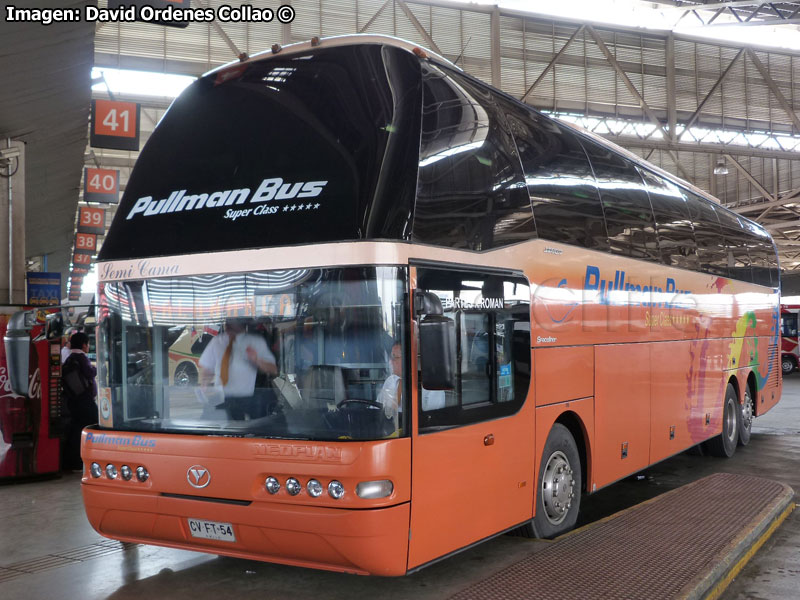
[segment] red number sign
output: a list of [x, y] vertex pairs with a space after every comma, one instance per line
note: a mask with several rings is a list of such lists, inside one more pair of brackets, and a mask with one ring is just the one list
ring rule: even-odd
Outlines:
[[91, 115], [90, 145], [94, 147], [138, 151], [140, 129], [139, 125], [140, 105], [135, 103], [104, 100], [92, 100]]
[[134, 138], [138, 129], [137, 116], [137, 107], [136, 103], [123, 102], [103, 100], [95, 100], [96, 104], [94, 126], [94, 133], [105, 136]]
[[85, 233], [103, 233], [105, 229], [105, 210], [101, 208], [97, 208], [85, 206], [81, 206], [79, 209], [78, 231]]
[[76, 265], [90, 265], [92, 260], [90, 254], [83, 254], [75, 253], [73, 257], [73, 263]]
[[110, 169], [86, 168], [84, 174], [84, 200], [88, 202], [115, 203], [118, 201], [118, 193], [119, 171]]
[[75, 241], [75, 254], [79, 253], [91, 255], [95, 253], [96, 249], [97, 236], [95, 234], [77, 233]]

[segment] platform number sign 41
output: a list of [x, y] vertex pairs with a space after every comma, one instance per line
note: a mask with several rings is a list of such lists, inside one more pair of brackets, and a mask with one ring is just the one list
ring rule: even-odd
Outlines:
[[135, 151], [139, 151], [140, 125], [140, 105], [136, 103], [104, 100], [92, 100], [90, 145], [94, 147]]

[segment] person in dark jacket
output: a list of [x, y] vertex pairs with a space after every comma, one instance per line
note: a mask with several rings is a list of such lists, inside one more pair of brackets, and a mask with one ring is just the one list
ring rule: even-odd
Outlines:
[[70, 354], [62, 365], [62, 389], [69, 414], [69, 422], [65, 447], [64, 469], [77, 470], [82, 469], [82, 462], [80, 456], [80, 444], [82, 428], [97, 423], [98, 419], [98, 408], [96, 402], [97, 393], [95, 380], [96, 374], [96, 367], [92, 366], [87, 355], [89, 344], [88, 336], [84, 333], [79, 332], [72, 335], [70, 339]]

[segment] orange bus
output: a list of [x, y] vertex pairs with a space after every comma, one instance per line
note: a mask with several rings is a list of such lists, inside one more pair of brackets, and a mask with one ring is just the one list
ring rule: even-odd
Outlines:
[[[728, 456], [749, 440], [752, 420], [780, 400], [778, 263], [774, 244], [764, 228], [721, 207], [713, 198], [620, 148], [550, 118], [466, 74], [441, 57], [392, 37], [350, 36], [294, 44], [218, 69], [198, 80], [174, 102], [141, 153], [98, 259], [99, 425], [84, 430], [82, 491], [89, 521], [100, 534], [116, 539], [358, 574], [403, 575], [490, 537], [518, 528], [527, 535], [552, 538], [574, 526], [583, 496], [702, 442], [713, 454]], [[218, 329], [199, 359], [200, 377], [178, 386], [169, 376], [170, 331]]]

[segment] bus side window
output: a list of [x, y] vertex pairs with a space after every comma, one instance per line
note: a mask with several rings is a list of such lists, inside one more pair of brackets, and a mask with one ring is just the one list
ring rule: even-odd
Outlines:
[[699, 270], [696, 241], [694, 231], [685, 199], [677, 186], [653, 173], [645, 170], [639, 169], [648, 191], [656, 222], [659, 249], [662, 263], [666, 265], [693, 270]]
[[418, 288], [436, 294], [442, 302], [444, 316], [453, 319], [456, 355], [456, 389], [443, 391], [419, 389], [420, 407], [419, 427], [421, 432], [442, 428], [460, 426], [514, 414], [524, 403], [531, 377], [530, 348], [530, 289], [527, 281], [519, 277], [508, 277], [465, 271], [420, 268], [418, 272]]
[[553, 121], [531, 111], [523, 113], [523, 109], [513, 106], [506, 106], [507, 117], [519, 152], [528, 191], [531, 197], [538, 236], [545, 239], [597, 250], [608, 250], [608, 240], [600, 199], [591, 166], [576, 136]]
[[751, 262], [751, 267], [753, 274], [753, 280], [756, 284], [769, 287], [773, 287], [778, 285], [778, 280], [773, 281], [771, 270], [770, 255], [774, 255], [773, 243], [764, 229], [750, 221], [742, 220], [748, 236], [748, 249]]
[[750, 282], [754, 282], [751, 266], [751, 260], [749, 255], [748, 246], [750, 242], [749, 232], [745, 230], [737, 217], [725, 209], [717, 208], [717, 215], [720, 221], [727, 248], [728, 268], [731, 277], [738, 280]]
[[768, 237], [763, 243], [767, 246], [767, 259], [770, 276], [771, 284], [773, 288], [778, 288], [780, 285], [780, 272], [777, 251], [773, 241]]
[[638, 171], [633, 164], [588, 138], [580, 140], [589, 158], [600, 193], [611, 252], [625, 256], [660, 262], [658, 243], [653, 212], [648, 195]]
[[797, 337], [798, 333], [797, 328], [798, 318], [797, 314], [789, 313], [784, 313], [781, 318], [782, 324], [782, 335], [785, 337]]
[[460, 74], [431, 65], [424, 65], [423, 70], [423, 111], [417, 194], [412, 235], [413, 241], [456, 248], [486, 250], [535, 238], [535, 229], [529, 197], [524, 188], [524, 180], [513, 140], [492, 92]]
[[711, 202], [692, 192], [682, 189], [681, 190], [686, 199], [693, 225], [697, 244], [698, 257], [701, 271], [721, 277], [729, 277], [727, 251], [716, 211]]

